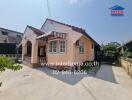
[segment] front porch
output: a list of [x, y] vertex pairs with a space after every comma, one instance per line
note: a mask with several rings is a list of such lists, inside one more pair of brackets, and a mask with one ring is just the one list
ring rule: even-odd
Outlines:
[[22, 56], [23, 63], [30, 66], [31, 67], [36, 67], [41, 66], [41, 63], [46, 63], [47, 62], [46, 59], [46, 46], [43, 41], [43, 45], [39, 43], [39, 40], [36, 40], [36, 42], [33, 46], [33, 43], [29, 41], [26, 41], [28, 42], [24, 45], [26, 46], [23, 46], [23, 52], [24, 52]]
[[49, 40], [60, 39], [64, 39], [65, 37], [65, 33], [54, 32], [53, 30], [53, 32], [41, 35], [37, 37], [33, 40], [29, 39], [31, 38], [26, 37], [24, 42], [22, 44], [22, 57], [23, 63], [31, 67], [39, 67], [44, 65], [48, 62], [47, 59], [47, 54], [49, 50], [48, 47], [49, 46], [48, 43]]

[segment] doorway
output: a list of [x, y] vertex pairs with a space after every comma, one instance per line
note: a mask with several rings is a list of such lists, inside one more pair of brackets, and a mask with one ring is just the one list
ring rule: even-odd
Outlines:
[[38, 49], [38, 53], [39, 61], [42, 65], [42, 63], [46, 63], [47, 62], [46, 59], [47, 61], [46, 56], [46, 46], [39, 46]]
[[29, 40], [27, 43], [27, 56], [30, 57], [31, 57], [32, 49], [32, 44]]

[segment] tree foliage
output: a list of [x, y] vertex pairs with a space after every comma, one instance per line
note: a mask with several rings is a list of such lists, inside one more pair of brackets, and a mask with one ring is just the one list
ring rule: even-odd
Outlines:
[[22, 69], [22, 66], [18, 64], [16, 64], [14, 60], [12, 60], [9, 58], [5, 56], [0, 56], [0, 72], [2, 72], [6, 70], [6, 69], [10, 69], [14, 71], [16, 71]]
[[127, 52], [127, 56], [128, 58], [132, 58], [132, 52], [128, 51], [130, 52]]
[[105, 45], [102, 45], [101, 48], [103, 59], [104, 61], [108, 61], [113, 62], [116, 60], [117, 60], [117, 58], [119, 54], [118, 50], [117, 49], [120, 45], [120, 44], [116, 42], [112, 42]]

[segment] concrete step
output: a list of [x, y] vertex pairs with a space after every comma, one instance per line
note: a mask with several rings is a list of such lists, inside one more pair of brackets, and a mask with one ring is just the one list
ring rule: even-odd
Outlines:
[[27, 61], [24, 60], [22, 63], [25, 65], [30, 66], [28, 67], [33, 67], [31, 63]]

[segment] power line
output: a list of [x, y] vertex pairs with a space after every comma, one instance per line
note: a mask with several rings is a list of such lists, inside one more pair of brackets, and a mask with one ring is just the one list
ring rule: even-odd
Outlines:
[[49, 1], [50, 0], [47, 0], [47, 6], [49, 17], [50, 19], [52, 17], [50, 8]]

